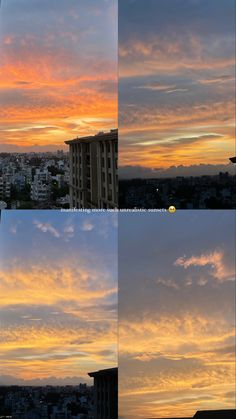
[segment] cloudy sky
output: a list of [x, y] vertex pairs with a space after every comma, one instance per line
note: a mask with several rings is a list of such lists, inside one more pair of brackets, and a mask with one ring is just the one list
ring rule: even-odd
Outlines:
[[119, 365], [120, 389], [120, 412], [122, 418], [173, 417], [191, 416], [199, 409], [234, 408], [235, 373], [234, 350], [235, 242], [235, 213], [227, 211], [181, 211], [172, 216], [168, 213], [150, 214], [120, 214], [119, 219]]
[[[119, 106], [120, 154], [121, 176], [152, 176], [151, 169], [159, 169], [158, 176], [167, 176], [176, 175], [176, 170], [172, 166], [180, 166], [177, 174], [183, 175], [216, 173], [223, 168], [233, 170], [232, 166], [228, 167], [228, 158], [235, 154], [234, 129], [234, 93], [235, 79], [234, 74], [235, 52], [235, 0], [119, 0]], [[199, 167], [199, 163], [204, 163], [207, 167]]]
[[53, 211], [9, 211], [3, 213], [0, 228], [0, 357], [0, 384], [78, 384], [78, 382], [90, 382], [87, 373], [98, 369], [112, 367], [117, 364], [117, 232], [116, 215], [103, 213], [91, 216], [83, 213], [70, 214]]
[[52, 150], [63, 146], [64, 141], [79, 135], [85, 135], [117, 127], [117, 0], [111, 0], [2, 0], [0, 15], [0, 104], [1, 108], [0, 123], [0, 151]]

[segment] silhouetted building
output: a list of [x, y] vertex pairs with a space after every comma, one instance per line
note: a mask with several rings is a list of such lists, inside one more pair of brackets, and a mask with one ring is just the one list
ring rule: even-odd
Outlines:
[[236, 163], [236, 157], [232, 157], [229, 159], [232, 163]]
[[101, 132], [94, 136], [89, 136], [72, 140], [66, 141], [70, 148], [69, 152], [70, 156], [70, 204], [71, 208], [87, 208], [91, 209], [102, 208], [117, 208], [118, 182], [117, 168], [118, 148], [118, 130], [116, 129], [106, 133]]
[[[195, 414], [192, 418], [188, 417], [189, 418], [182, 418], [181, 416], [181, 419], [231, 419], [236, 418], [236, 410], [234, 409], [228, 409], [224, 410], [215, 410], [197, 411]], [[178, 418], [174, 418], [167, 418], [169, 419], [180, 419], [180, 417]], [[154, 419], [159, 419], [157, 418], [151, 418]]]
[[111, 368], [89, 373], [88, 375], [94, 378], [94, 419], [118, 419], [118, 368]]
[[193, 418], [196, 419], [231, 419], [236, 418], [236, 410], [234, 409], [229, 409], [225, 410], [211, 410], [201, 411], [197, 411]]
[[[170, 418], [166, 418], [169, 419], [194, 419], [191, 417], [183, 417], [179, 418], [181, 417], [175, 418], [177, 417], [174, 417]], [[147, 419], [161, 419], [159, 418], [144, 418]]]

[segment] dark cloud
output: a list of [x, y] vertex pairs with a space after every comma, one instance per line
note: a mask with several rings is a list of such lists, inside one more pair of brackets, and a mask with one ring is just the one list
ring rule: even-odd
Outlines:
[[58, 386], [73, 385], [77, 385], [80, 383], [90, 383], [91, 385], [91, 380], [88, 378], [86, 381], [85, 377], [80, 377], [78, 376], [62, 378], [62, 379], [55, 377], [50, 377], [42, 379], [23, 380], [13, 376], [7, 375], [1, 375], [0, 378], [0, 385], [5, 386], [11, 386], [15, 385], [22, 386], [44, 386], [49, 385]]
[[18, 144], [13, 144], [15, 143], [10, 144], [6, 143], [1, 143], [0, 148], [0, 152], [5, 153], [3, 152], [12, 153], [16, 153], [20, 152], [24, 153], [35, 152], [55, 152], [60, 146], [60, 149], [64, 149], [64, 151], [67, 151], [67, 147], [63, 144], [58, 143], [60, 144], [49, 145], [42, 145], [38, 144], [27, 146], [22, 146], [22, 147]]
[[146, 0], [145, 7], [143, 0], [130, 1], [124, 0], [119, 0], [119, 19], [120, 39], [121, 43], [126, 42], [129, 37], [138, 37], [143, 39], [148, 37], [152, 33], [156, 33], [157, 29], [159, 34], [166, 35], [190, 32], [196, 32], [204, 36], [209, 36], [209, 34], [233, 34], [234, 30], [234, 26], [235, 4], [233, 0], [226, 0], [223, 5], [221, 0], [201, 0], [197, 1], [169, 0]]
[[217, 175], [221, 172], [228, 172], [232, 175], [235, 175], [235, 167], [231, 164], [220, 164], [216, 165], [210, 164], [211, 165], [203, 164], [196, 165], [186, 166], [182, 165], [178, 166], [173, 166], [167, 169], [155, 168], [152, 169], [147, 167], [137, 166], [121, 166], [119, 169], [119, 175], [120, 179], [148, 178], [163, 178], [181, 176], [194, 176], [213, 175]]

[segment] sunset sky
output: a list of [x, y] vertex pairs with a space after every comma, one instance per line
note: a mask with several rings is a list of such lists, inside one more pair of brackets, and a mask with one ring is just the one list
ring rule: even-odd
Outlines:
[[233, 165], [229, 165], [229, 157], [235, 154], [234, 107], [235, 83], [235, 0], [119, 0], [119, 118], [120, 140], [120, 176], [125, 177], [139, 177], [182, 175], [214, 174], [225, 168], [233, 174]]
[[235, 374], [234, 344], [235, 252], [235, 213], [228, 211], [182, 211], [172, 215], [168, 213], [152, 214], [120, 214], [119, 219], [119, 367], [120, 391], [120, 418], [156, 418], [193, 416], [196, 410], [230, 408], [234, 408]]
[[117, 127], [117, 0], [88, 0], [84, 1], [72, 0], [2, 0], [0, 14], [0, 104], [1, 108], [0, 123], [0, 151], [46, 151], [64, 147], [64, 141], [79, 136], [97, 133], [99, 131]]
[[55, 211], [5, 211], [2, 215], [0, 232], [0, 384], [77, 384], [81, 382], [92, 382], [86, 373], [99, 369], [117, 366], [117, 216], [113, 214], [99, 214], [91, 216], [87, 214], [78, 213], [74, 215]]

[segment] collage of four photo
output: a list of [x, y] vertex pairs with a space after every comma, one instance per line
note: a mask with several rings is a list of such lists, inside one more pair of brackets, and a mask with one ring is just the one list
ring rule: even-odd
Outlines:
[[235, 61], [236, 0], [0, 0], [0, 363], [0, 419], [232, 419], [236, 417], [235, 394], [235, 329], [236, 211]]

